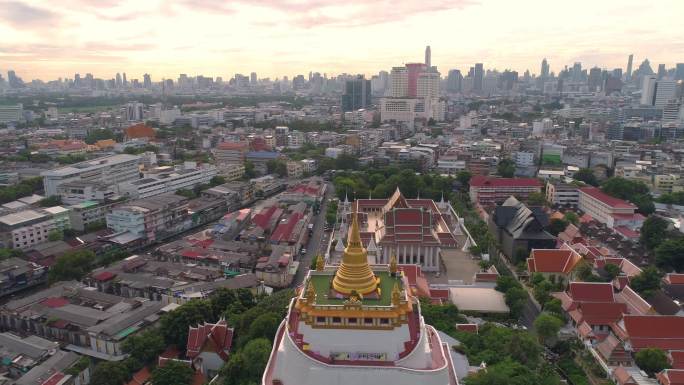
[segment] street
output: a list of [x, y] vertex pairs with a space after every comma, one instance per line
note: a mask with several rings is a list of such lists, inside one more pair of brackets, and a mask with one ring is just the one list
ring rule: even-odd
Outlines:
[[[307, 251], [299, 260], [300, 262], [297, 273], [292, 283], [292, 287], [297, 287], [302, 283], [308, 271], [312, 261], [315, 256], [322, 254], [321, 247], [324, 247], [321, 241], [325, 234], [330, 234], [324, 232], [325, 220], [325, 215], [328, 205], [329, 199], [335, 196], [334, 187], [332, 183], [327, 183], [326, 191], [321, 205], [319, 214], [315, 216], [313, 232], [306, 247]], [[328, 239], [326, 235], [325, 239]]]

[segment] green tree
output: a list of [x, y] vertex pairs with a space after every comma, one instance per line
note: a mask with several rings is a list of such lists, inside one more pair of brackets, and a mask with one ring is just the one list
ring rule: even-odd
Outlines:
[[534, 326], [539, 339], [542, 344], [551, 339], [557, 336], [558, 333], [563, 324], [562, 320], [555, 316], [549, 313], [543, 312], [534, 320]]
[[684, 205], [684, 191], [677, 191], [679, 192], [675, 192], [661, 195], [657, 200], [659, 203], [670, 204], [680, 205]]
[[553, 289], [553, 285], [547, 280], [543, 280], [538, 284], [534, 286], [534, 296], [539, 304], [543, 304], [551, 299], [551, 293]]
[[266, 165], [267, 167], [267, 173], [270, 174], [276, 174], [280, 177], [284, 177], [287, 176], [287, 166], [285, 162], [281, 160], [269, 160]]
[[58, 206], [62, 204], [61, 197], [59, 196], [52, 196], [43, 199], [38, 202], [39, 206], [42, 207], [51, 207]]
[[565, 230], [569, 224], [569, 222], [564, 219], [555, 218], [550, 221], [548, 226], [547, 229], [552, 235], [557, 236], [557, 235]]
[[100, 140], [115, 139], [115, 134], [111, 130], [107, 129], [96, 129], [89, 131], [84, 141], [88, 144], [93, 144]]
[[0, 261], [2, 261], [11, 258], [23, 258], [24, 254], [22, 250], [18, 249], [0, 248]]
[[221, 368], [220, 373], [224, 385], [250, 385], [259, 383], [270, 354], [272, 345], [268, 339], [260, 338], [249, 341], [243, 349], [231, 355], [227, 363]]
[[152, 385], [186, 385], [190, 384], [194, 373], [190, 366], [179, 361], [169, 360], [162, 366], [158, 367], [152, 372], [150, 377]]
[[660, 289], [662, 274], [655, 266], [649, 266], [644, 268], [640, 274], [633, 277], [630, 281], [630, 287], [636, 291], [644, 297], [650, 297], [656, 290]]
[[512, 160], [508, 158], [504, 159], [500, 162], [499, 163], [497, 167], [497, 173], [500, 177], [507, 178], [511, 178], [514, 176], [516, 168], [515, 166], [515, 162]]
[[684, 237], [677, 238], [666, 240], [656, 247], [655, 251], [656, 257], [656, 262], [661, 266], [673, 269], [679, 272], [684, 271]]
[[96, 365], [90, 380], [92, 384], [105, 385], [118, 385], [125, 384], [130, 377], [128, 368], [120, 362], [106, 361], [102, 361]]
[[670, 368], [666, 351], [656, 348], [645, 348], [637, 352], [635, 356], [635, 362], [639, 368], [645, 371], [649, 376], [653, 377], [657, 373], [665, 369]]
[[604, 266], [604, 269], [609, 280], [611, 280], [611, 281], [615, 278], [620, 274], [620, 267], [614, 264], [610, 263]]
[[164, 338], [167, 344], [174, 344], [184, 349], [186, 345], [188, 332], [189, 327], [198, 325], [206, 321], [210, 322], [214, 320], [212, 305], [208, 300], [194, 300], [185, 303], [173, 311], [163, 315], [160, 321], [160, 331]]
[[212, 177], [209, 184], [212, 187], [218, 186], [223, 184], [226, 183], [226, 179], [222, 176], [218, 175], [213, 177]]
[[651, 250], [658, 246], [667, 236], [668, 222], [660, 217], [651, 214], [644, 222], [640, 231], [640, 241], [642, 245]]
[[64, 235], [63, 231], [59, 230], [52, 230], [48, 235], [48, 241], [52, 242], [57, 241], [59, 241], [64, 239]]
[[85, 250], [66, 252], [57, 258], [55, 263], [49, 271], [48, 274], [49, 282], [52, 283], [59, 281], [70, 280], [80, 280], [91, 271], [94, 266], [95, 258], [95, 254], [91, 251]]
[[243, 178], [247, 180], [255, 178], [257, 175], [254, 163], [250, 161], [245, 161], [244, 164], [245, 169], [244, 173]]
[[124, 352], [130, 354], [131, 357], [144, 364], [149, 364], [156, 361], [160, 353], [164, 351], [166, 344], [162, 335], [155, 328], [136, 335], [130, 336], [123, 341], [122, 348]]
[[259, 338], [265, 338], [269, 340], [269, 341], [273, 341], [277, 331], [282, 319], [279, 315], [271, 312], [259, 315], [250, 326], [249, 333], [249, 339], [251, 340]]
[[578, 225], [579, 223], [579, 217], [575, 212], [569, 211], [565, 213], [564, 218], [566, 221], [575, 225]]
[[614, 197], [630, 201], [638, 207], [638, 211], [645, 215], [649, 215], [655, 211], [655, 207], [653, 203], [653, 199], [650, 193], [648, 186], [644, 183], [640, 181], [634, 181], [618, 177], [613, 177], [605, 181], [601, 186], [601, 188], [605, 193]]
[[587, 168], [581, 168], [574, 174], [573, 179], [584, 182], [592, 186], [597, 186], [600, 184], [599, 183], [595, 175], [591, 169]]
[[545, 206], [547, 203], [546, 199], [544, 194], [539, 192], [533, 192], [528, 195], [527, 203], [532, 206]]
[[456, 176], [456, 180], [460, 183], [461, 187], [464, 191], [468, 189], [470, 178], [471, 180], [472, 174], [468, 171], [463, 170], [465, 171], [460, 171]]

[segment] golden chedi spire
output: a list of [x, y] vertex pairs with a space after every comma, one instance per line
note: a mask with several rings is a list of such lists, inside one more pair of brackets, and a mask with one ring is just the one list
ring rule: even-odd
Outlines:
[[367, 261], [367, 251], [363, 246], [360, 235], [360, 231], [358, 222], [356, 204], [352, 216], [352, 221], [348, 235], [347, 246], [344, 251], [341, 264], [337, 271], [333, 281], [333, 289], [338, 292], [345, 295], [349, 295], [354, 291], [361, 295], [365, 295], [375, 291], [377, 288], [378, 282]]

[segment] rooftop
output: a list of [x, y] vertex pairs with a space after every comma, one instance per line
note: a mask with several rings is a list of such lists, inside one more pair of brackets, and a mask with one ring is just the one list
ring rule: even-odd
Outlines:
[[594, 187], [585, 187], [580, 189], [580, 191], [585, 194], [590, 196], [595, 199], [600, 201], [605, 204], [613, 208], [629, 208], [636, 209], [637, 207], [633, 204], [624, 200], [617, 198], [611, 196], [605, 193], [598, 188]]
[[[342, 305], [348, 299], [340, 295], [339, 297], [330, 296], [332, 293], [332, 283], [334, 276], [334, 271], [326, 271], [322, 274], [312, 271], [310, 279], [317, 294], [316, 301], [316, 305]], [[401, 277], [392, 277], [388, 271], [374, 271], [375, 276], [380, 279], [379, 285], [380, 293], [379, 297], [375, 298], [368, 296], [362, 299], [363, 305], [376, 306], [391, 306], [391, 292], [397, 282], [403, 288], [403, 283]]]

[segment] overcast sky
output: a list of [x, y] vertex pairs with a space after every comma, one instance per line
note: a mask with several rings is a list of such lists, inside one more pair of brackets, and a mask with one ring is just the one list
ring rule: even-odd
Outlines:
[[0, 0], [0, 71], [14, 70], [26, 80], [34, 78], [51, 79], [90, 72], [100, 78], [112, 78], [116, 72], [127, 72], [128, 78], [142, 78], [142, 73], [150, 73], [155, 81], [165, 78], [176, 78], [180, 74], [230, 77], [236, 73], [257, 72], [260, 78], [290, 76], [316, 71], [329, 74], [350, 73], [373, 74], [407, 62], [422, 61], [425, 44], [432, 46], [432, 62], [445, 75], [452, 67], [465, 71], [476, 62], [483, 62], [486, 68], [525, 70], [538, 73], [542, 58], [547, 57], [553, 72], [580, 60], [585, 68], [597, 65], [604, 68], [626, 67], [628, 53], [635, 53], [635, 67], [647, 57], [655, 70], [660, 62], [670, 67], [684, 60], [684, 0], [414, 0], [191, 0], [171, 1], [149, 0], [118, 1], [112, 0]]

